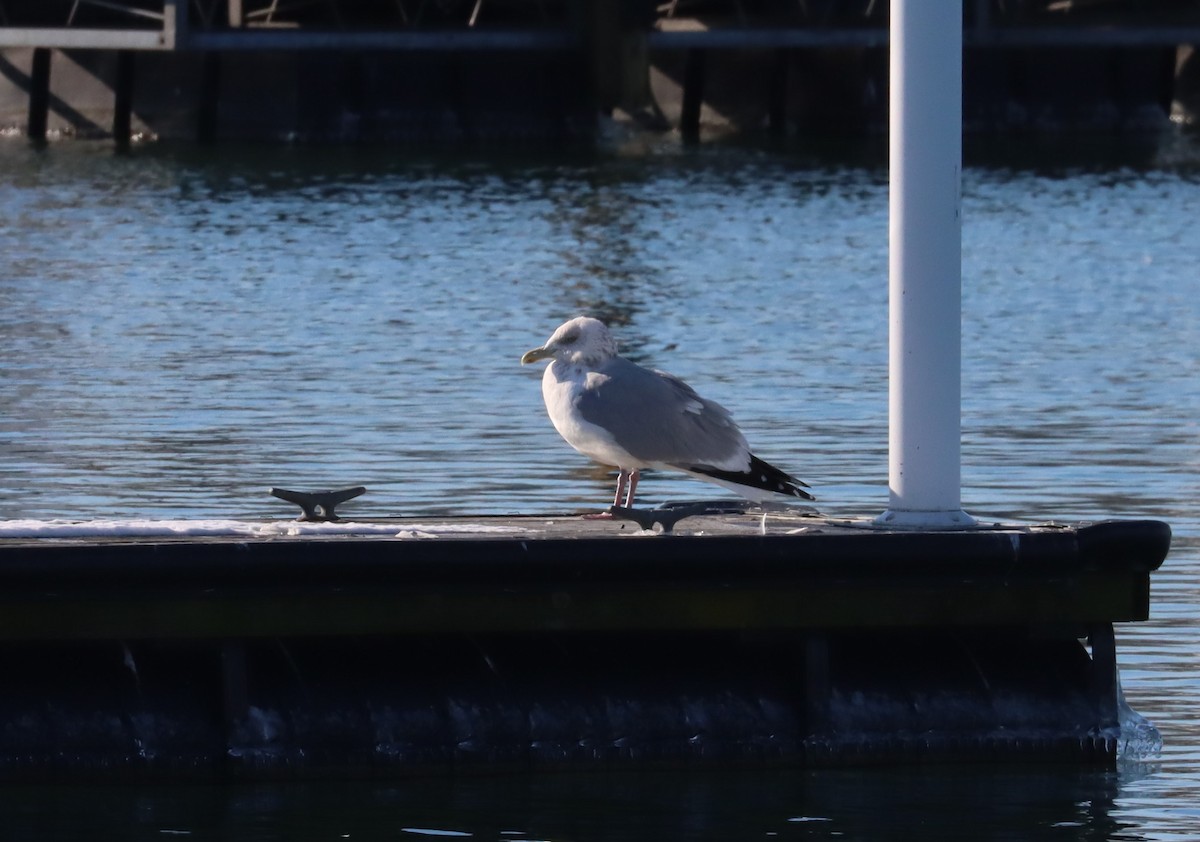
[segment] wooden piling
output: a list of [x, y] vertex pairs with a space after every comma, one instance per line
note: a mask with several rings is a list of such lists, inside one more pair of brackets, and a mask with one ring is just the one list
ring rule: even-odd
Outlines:
[[588, 67], [587, 80], [591, 88], [589, 95], [601, 112], [610, 113], [621, 101], [623, 64], [620, 18], [622, 4], [602, 2], [598, 0], [581, 0], [580, 24], [582, 28], [582, 41]]
[[218, 128], [218, 111], [221, 83], [221, 57], [219, 53], [210, 51], [203, 53], [201, 86], [197, 117], [197, 139], [199, 143], [208, 144], [215, 142]]
[[48, 124], [49, 91], [51, 64], [51, 51], [47, 48], [36, 48], [33, 52], [30, 76], [29, 103], [27, 133], [30, 139], [38, 143], [45, 142]]
[[125, 151], [129, 148], [132, 132], [132, 106], [135, 75], [135, 52], [128, 50], [120, 50], [116, 57], [116, 71], [114, 85], [114, 111], [112, 129], [115, 144], [118, 151]]
[[787, 112], [787, 102], [789, 85], [790, 61], [791, 56], [787, 49], [779, 49], [774, 52], [769, 79], [768, 104], [768, 127], [770, 132], [775, 135], [781, 135], [786, 132]]
[[687, 51], [684, 75], [683, 95], [680, 122], [680, 132], [685, 142], [695, 142], [699, 141], [701, 111], [703, 102], [706, 77], [707, 50], [696, 48]]

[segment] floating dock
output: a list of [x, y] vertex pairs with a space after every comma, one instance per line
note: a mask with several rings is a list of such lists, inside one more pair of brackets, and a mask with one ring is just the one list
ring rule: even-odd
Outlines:
[[[53, 134], [112, 137], [122, 147], [134, 137], [311, 141], [484, 141], [594, 138], [600, 113], [696, 139], [702, 126], [735, 130], [769, 128], [778, 132], [876, 134], [887, 125], [888, 3], [851, 0], [786, 4], [717, 1], [686, 4], [589, 0], [359, 3], [335, 0], [297, 4], [247, 0], [3, 0], [0, 4], [0, 126], [21, 127], [36, 141]], [[1142, 131], [1161, 128], [1169, 118], [1188, 123], [1200, 113], [1200, 9], [1145, 0], [1081, 3], [963, 0], [965, 128], [969, 131], [1041, 130]]]
[[870, 763], [1021, 760], [1113, 764], [1122, 734], [1113, 624], [1148, 619], [1150, 576], [1167, 556], [1171, 530], [1158, 521], [1114, 521], [1077, 525], [996, 526], [957, 531], [895, 531], [807, 514], [717, 512], [680, 519], [669, 534], [625, 521], [554, 517], [407, 518], [359, 524], [222, 524], [218, 528], [110, 530], [96, 525], [5, 533], [0, 548], [0, 779], [112, 778], [255, 779], [325, 774], [400, 775], [709, 764], [822, 766]]

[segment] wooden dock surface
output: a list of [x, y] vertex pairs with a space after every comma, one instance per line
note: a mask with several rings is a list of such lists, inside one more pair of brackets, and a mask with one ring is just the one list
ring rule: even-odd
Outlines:
[[257, 779], [312, 775], [430, 775], [647, 766], [1037, 761], [1114, 764], [1123, 737], [1113, 624], [1147, 618], [1150, 574], [1164, 561], [1170, 528], [1156, 521], [996, 527], [950, 532], [899, 532], [797, 512], [789, 514], [713, 514], [685, 518], [665, 535], [619, 520], [543, 517], [401, 518], [358, 524], [241, 523], [0, 525], [0, 722], [0, 780]]
[[857, 522], [794, 514], [716, 514], [685, 518], [668, 534], [643, 529], [629, 521], [560, 516], [397, 519], [360, 524], [249, 524], [228, 534], [109, 534], [0, 538], [0, 639], [392, 633], [428, 631], [536, 630], [861, 628], [1005, 624], [1077, 624], [1136, 621], [1148, 616], [1149, 575], [1164, 559], [1171, 534], [1165, 524], [1144, 521], [1065, 525], [1005, 526], [950, 532], [890, 531]]

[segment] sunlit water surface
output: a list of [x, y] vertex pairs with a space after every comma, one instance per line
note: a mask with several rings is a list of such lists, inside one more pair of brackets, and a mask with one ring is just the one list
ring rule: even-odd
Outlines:
[[[294, 149], [140, 150], [121, 158], [102, 146], [62, 142], [39, 152], [8, 138], [0, 155], [0, 518], [288, 518], [292, 513], [266, 487], [369, 487], [345, 515], [544, 513], [603, 507], [612, 481], [557, 439], [540, 403], [539, 370], [517, 362], [566, 318], [584, 311], [608, 319], [628, 356], [679, 375], [732, 410], [758, 453], [811, 483], [829, 514], [873, 515], [887, 506], [887, 186], [881, 155], [729, 146], [561, 156], [439, 158], [405, 153]], [[1128, 700], [1162, 732], [1163, 748], [1108, 772], [1068, 768], [607, 775], [256, 787], [10, 787], [0, 791], [0, 823], [13, 839], [413, 839], [468, 834], [480, 839], [846, 839], [1179, 840], [1200, 838], [1200, 574], [1200, 272], [1200, 142], [1181, 135], [1136, 150], [1068, 148], [968, 154], [963, 201], [963, 502], [974, 515], [999, 520], [1166, 519], [1176, 532], [1171, 557], [1154, 579], [1152, 621], [1119, 629], [1119, 659]], [[686, 478], [651, 474], [642, 483], [646, 503], [721, 494]]]

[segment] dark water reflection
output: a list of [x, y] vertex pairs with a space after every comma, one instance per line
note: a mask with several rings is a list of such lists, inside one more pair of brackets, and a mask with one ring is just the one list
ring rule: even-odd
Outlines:
[[1115, 808], [1123, 775], [1138, 775], [1136, 768], [1118, 772], [1039, 768], [920, 769], [822, 772], [770, 771], [611, 774], [601, 773], [381, 783], [327, 783], [235, 787], [178, 787], [147, 790], [112, 787], [17, 788], [0, 792], [0, 807], [11, 839], [161, 840], [168, 837], [235, 842], [302, 839], [412, 839], [467, 836], [485, 840], [741, 840], [755, 839], [928, 840], [1138, 840], [1147, 838]]
[[[0, 518], [290, 517], [265, 487], [369, 486], [347, 515], [548, 512], [602, 506], [611, 481], [562, 444], [543, 415], [535, 372], [516, 362], [566, 317], [588, 310], [613, 322], [628, 356], [671, 370], [732, 409], [759, 452], [811, 481], [831, 515], [876, 514], [887, 505], [886, 176], [881, 146], [850, 150], [747, 147], [464, 160], [376, 151], [146, 148], [124, 158], [79, 142], [33, 151], [10, 139], [0, 157]], [[964, 179], [963, 495], [967, 509], [984, 518], [1069, 521], [1113, 517], [1163, 518], [1176, 530], [1173, 554], [1153, 582], [1152, 621], [1118, 630], [1118, 656], [1127, 698], [1162, 731], [1163, 749], [1148, 767], [1129, 763], [1115, 773], [1070, 769], [938, 769], [611, 775], [260, 787], [0, 788], [2, 839], [389, 839], [421, 837], [403, 828], [468, 832], [481, 839], [1192, 839], [1200, 836], [1200, 505], [1200, 287], [1199, 274], [1200, 142], [1183, 133], [1134, 148], [1073, 143], [969, 149]], [[691, 480], [649, 475], [640, 487], [649, 502], [712, 494]]]

